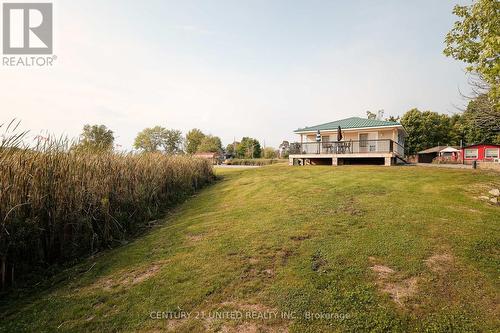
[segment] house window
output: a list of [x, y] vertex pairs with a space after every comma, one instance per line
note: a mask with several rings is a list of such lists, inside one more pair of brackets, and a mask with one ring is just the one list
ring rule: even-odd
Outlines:
[[499, 158], [499, 149], [493, 148], [486, 148], [485, 151], [485, 158]]
[[368, 134], [359, 134], [359, 138], [360, 142], [359, 141], [359, 146], [365, 148], [368, 146]]
[[328, 142], [330, 141], [330, 136], [321, 136], [322, 147], [327, 149], [332, 145]]
[[478, 149], [465, 149], [465, 158], [468, 159], [477, 159], [478, 157]]
[[398, 142], [400, 145], [404, 145], [405, 143], [405, 137], [401, 131], [398, 131]]

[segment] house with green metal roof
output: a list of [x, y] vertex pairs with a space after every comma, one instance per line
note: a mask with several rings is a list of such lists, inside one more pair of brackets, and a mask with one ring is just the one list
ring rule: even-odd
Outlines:
[[300, 144], [294, 146], [290, 156], [290, 165], [314, 165], [323, 164], [334, 165], [357, 164], [370, 164], [393, 165], [400, 163], [405, 163], [404, 156], [404, 145], [407, 134], [403, 126], [398, 122], [375, 119], [368, 119], [356, 117], [352, 117], [313, 126], [308, 126], [295, 130], [294, 133], [300, 136]]

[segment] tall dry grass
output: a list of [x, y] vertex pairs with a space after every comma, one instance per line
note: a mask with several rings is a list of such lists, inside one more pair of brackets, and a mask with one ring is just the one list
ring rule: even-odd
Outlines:
[[46, 266], [87, 255], [120, 241], [143, 226], [145, 222], [157, 217], [170, 207], [214, 179], [212, 168], [207, 161], [183, 156], [167, 156], [163, 154], [137, 154], [95, 153], [73, 150], [67, 141], [50, 139], [39, 142], [33, 147], [23, 147], [23, 134], [9, 134], [16, 128], [11, 125], [0, 141], [0, 266], [3, 287], [14, 280], [14, 271], [24, 273], [35, 267]]

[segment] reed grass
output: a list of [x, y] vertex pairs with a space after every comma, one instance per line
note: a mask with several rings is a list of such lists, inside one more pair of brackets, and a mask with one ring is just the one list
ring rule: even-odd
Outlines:
[[186, 156], [169, 156], [160, 153], [140, 154], [104, 152], [96, 153], [72, 149], [72, 141], [50, 138], [37, 141], [34, 147], [26, 146], [23, 140], [26, 132], [17, 133], [17, 124], [11, 123], [3, 127], [5, 132], [0, 141], [0, 251], [2, 288], [14, 281], [14, 267], [17, 275], [27, 273], [35, 267], [45, 267], [91, 254], [120, 242], [138, 230], [147, 222], [163, 213], [214, 178], [212, 168], [207, 161]]

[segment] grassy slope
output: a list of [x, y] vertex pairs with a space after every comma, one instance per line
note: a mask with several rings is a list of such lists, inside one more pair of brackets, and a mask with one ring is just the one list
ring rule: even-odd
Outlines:
[[[272, 166], [253, 170], [222, 170], [223, 180], [189, 200], [162, 224], [134, 242], [89, 260], [57, 277], [60, 281], [51, 288], [41, 290], [25, 301], [12, 302], [0, 312], [0, 330], [75, 331], [128, 331], [132, 330], [149, 331], [167, 328], [182, 332], [213, 330], [279, 331], [287, 329], [294, 332], [343, 331], [493, 331], [498, 327], [497, 310], [500, 231], [500, 209], [473, 198], [494, 184], [499, 185], [499, 175], [459, 170], [383, 167], [302, 167]], [[193, 318], [173, 321], [150, 319], [150, 311], [175, 311], [180, 308], [187, 311], [253, 310], [266, 311], [296, 311], [296, 320], [202, 320]], [[410, 279], [416, 280], [416, 291], [398, 306], [383, 290], [385, 285], [399, 286]], [[300, 315], [306, 311], [344, 314], [344, 318], [329, 320], [307, 320]], [[383, 280], [369, 268], [375, 264], [387, 266], [396, 271]], [[433, 269], [424, 261], [435, 254], [446, 254], [446, 259]]]

